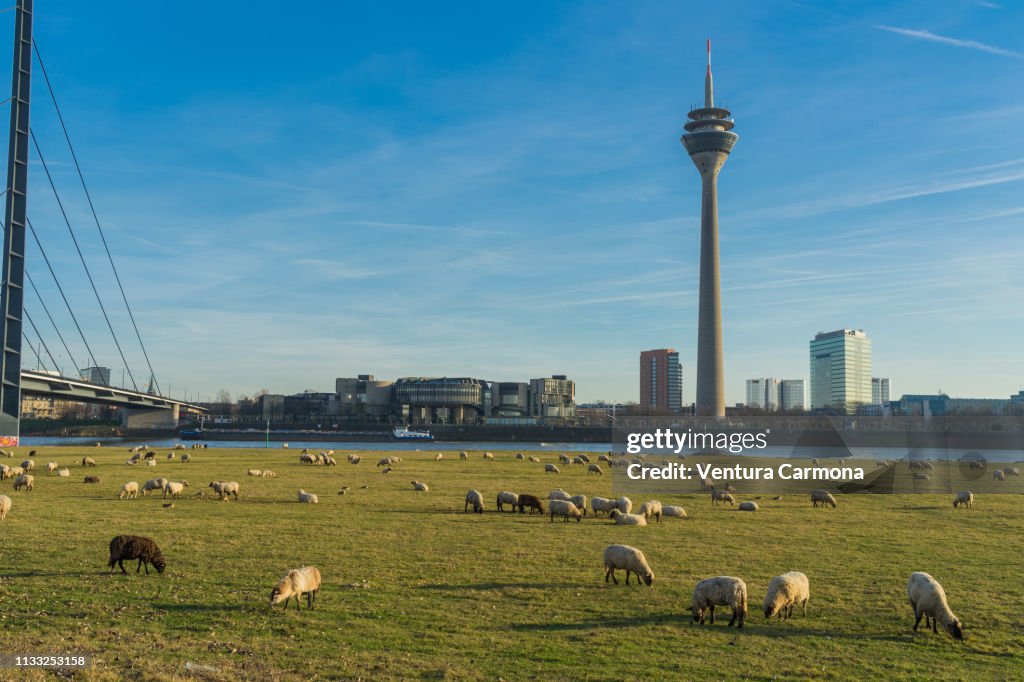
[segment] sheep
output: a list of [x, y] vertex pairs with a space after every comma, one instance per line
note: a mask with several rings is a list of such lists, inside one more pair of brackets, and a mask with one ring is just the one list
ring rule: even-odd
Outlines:
[[54, 473], [59, 468], [59, 464], [56, 462], [48, 462], [46, 468], [47, 473], [50, 474]]
[[180, 462], [185, 463], [189, 462], [191, 458], [189, 454], [187, 453], [181, 455]]
[[60, 477], [70, 477], [71, 474], [70, 469], [66, 468], [62, 468], [57, 471], [57, 475]]
[[318, 499], [317, 495], [311, 493], [307, 493], [303, 490], [301, 488], [298, 492], [298, 501], [301, 503], [318, 504]]
[[553, 522], [554, 516], [558, 515], [563, 517], [564, 522], [568, 522], [570, 516], [574, 518], [580, 523], [582, 516], [581, 510], [576, 505], [569, 501], [563, 500], [550, 500], [549, 505], [550, 522]]
[[85, 467], [87, 466], [91, 466], [93, 467], [97, 465], [94, 459], [90, 457], [83, 457], [81, 461], [81, 466]]
[[133, 499], [137, 498], [139, 491], [139, 484], [136, 482], [125, 482], [122, 486], [118, 495], [119, 499]]
[[812, 507], [816, 507], [820, 504], [823, 508], [827, 505], [831, 505], [832, 508], [836, 508], [836, 501], [832, 494], [825, 490], [821, 489], [816, 489], [811, 491], [811, 495]]
[[156, 455], [156, 452], [152, 451], [148, 451], [150, 452], [146, 452], [144, 457], [146, 460], [150, 460], [155, 459]]
[[[930, 476], [928, 474], [922, 473], [914, 473], [913, 475], [913, 479], [916, 480], [930, 480]], [[997, 472], [1000, 473], [1002, 472]]]
[[602, 454], [598, 457], [598, 461], [607, 463], [610, 465], [612, 464], [612, 460], [608, 455]]
[[356, 465], [360, 463], [362, 458], [360, 455], [350, 454], [347, 459], [351, 464]]
[[290, 600], [294, 595], [297, 610], [301, 610], [300, 597], [305, 593], [307, 600], [307, 608], [312, 609], [321, 584], [321, 575], [318, 569], [311, 566], [290, 570], [278, 583], [270, 593], [269, 604], [271, 608], [278, 603], [284, 602], [284, 609], [286, 609]]
[[[469, 490], [465, 496], [464, 513], [468, 510], [470, 504], [471, 506], [472, 504], [474, 513], [482, 514], [484, 510], [483, 498], [480, 492], [476, 490]], [[499, 505], [501, 499], [499, 494]]]
[[714, 624], [716, 606], [730, 606], [733, 611], [732, 617], [727, 626], [737, 623], [737, 628], [742, 628], [747, 614], [747, 590], [745, 582], [737, 577], [720, 576], [699, 581], [694, 590], [691, 605], [694, 623], [704, 624], [705, 613], [710, 614], [710, 624]]
[[623, 496], [616, 500], [617, 505], [617, 509], [623, 514], [627, 514], [631, 513], [633, 506], [631, 500], [627, 497]]
[[572, 464], [578, 465], [582, 465], [585, 463], [583, 459], [581, 457], [577, 456], [572, 459]]
[[752, 501], [745, 501], [740, 503], [738, 507], [738, 511], [747, 511], [754, 512], [759, 511], [759, 507], [756, 502]]
[[465, 451], [460, 451], [459, 456], [460, 456], [460, 460], [468, 460], [468, 453]]
[[27, 474], [19, 474], [14, 480], [13, 487], [15, 491], [19, 491], [23, 487], [28, 491], [32, 491], [34, 487], [34, 476]]
[[413, 487], [414, 491], [425, 492], [429, 492], [429, 487], [424, 483], [414, 480], [410, 482]]
[[969, 469], [974, 470], [978, 470], [983, 471], [985, 468], [985, 462], [980, 460], [973, 460], [969, 462]]
[[30, 459], [22, 461], [21, 466], [26, 472], [30, 472], [34, 469], [35, 465], [34, 461]]
[[777, 614], [780, 619], [788, 619], [792, 614], [793, 609], [797, 604], [801, 605], [803, 615], [806, 616], [806, 606], [809, 599], [809, 581], [805, 574], [795, 571], [791, 571], [771, 578], [763, 604], [764, 617], [768, 619]]
[[148, 466], [152, 466], [150, 467], [156, 466], [156, 461], [152, 459], [148, 459], [150, 460], [145, 460], [145, 464]]
[[998, 481], [1005, 481], [1005, 475], [1003, 471], [998, 469], [993, 472], [993, 478]]
[[516, 453], [515, 458], [518, 461], [523, 461], [525, 460], [525, 456], [521, 453]]
[[713, 491], [714, 489], [714, 482], [712, 478], [706, 477], [700, 483], [700, 489], [702, 492]]
[[145, 566], [147, 576], [149, 564], [153, 565], [157, 572], [162, 574], [166, 566], [166, 562], [159, 548], [153, 540], [145, 537], [128, 535], [119, 535], [112, 539], [109, 546], [110, 552], [108, 563], [111, 573], [113, 573], [115, 564], [119, 566], [124, 574], [128, 574], [123, 564], [123, 560], [138, 560], [137, 573]]
[[964, 636], [961, 622], [954, 614], [948, 605], [945, 593], [941, 585], [931, 576], [924, 572], [914, 572], [910, 577], [907, 587], [907, 594], [915, 616], [915, 623], [913, 629], [916, 633], [922, 616], [926, 618], [926, 629], [929, 625], [929, 618], [933, 632], [937, 634], [937, 624], [941, 623], [944, 629], [956, 640], [963, 640]]
[[598, 475], [603, 475], [603, 471], [601, 467], [597, 464], [588, 464], [587, 475], [594, 473]]
[[494, 455], [490, 452], [486, 452], [484, 453], [483, 454], [483, 459], [485, 460], [489, 460], [493, 461], [494, 459]]
[[392, 457], [386, 457], [381, 459], [380, 459], [376, 465], [378, 467], [389, 467], [393, 462]]
[[660, 524], [663, 513], [663, 507], [659, 500], [650, 500], [643, 503], [638, 510], [638, 514], [643, 516], [647, 521], [653, 515]]
[[610, 513], [612, 511], [618, 509], [618, 501], [614, 499], [610, 499], [601, 497], [592, 497], [590, 501], [591, 508], [595, 516], [600, 512]]
[[953, 502], [954, 509], [961, 505], [965, 506], [968, 509], [973, 509], [973, 504], [974, 496], [972, 492], [968, 491], [962, 491], [964, 492], [959, 492]]
[[570, 464], [570, 458], [565, 454], [560, 454], [559, 457], [559, 462], [562, 464]]
[[666, 505], [662, 509], [663, 516], [668, 517], [686, 518], [687, 516], [686, 510], [682, 506]]
[[538, 457], [534, 456], [530, 456], [528, 459], [529, 462], [534, 463], [540, 463], [541, 461]]
[[232, 495], [237, 502], [239, 493], [239, 484], [236, 482], [231, 482], [218, 481], [212, 482], [209, 485], [218, 495], [221, 500], [225, 500]]
[[610, 517], [614, 520], [616, 525], [647, 526], [647, 520], [642, 516], [638, 514], [623, 513], [617, 509], [610, 512]]
[[300, 454], [299, 460], [300, 464], [313, 464], [317, 461], [314, 456], [308, 453], [304, 452], [305, 453]]
[[13, 476], [13, 474], [11, 474], [12, 468], [4, 464], [0, 464], [0, 480], [5, 480]]
[[435, 457], [435, 461], [441, 461], [443, 458], [443, 453], [437, 453]]
[[172, 460], [175, 459], [175, 453], [172, 452], [167, 454], [167, 458], [168, 460]]
[[735, 505], [735, 498], [728, 492], [712, 489], [711, 495], [712, 505], [713, 507], [716, 502], [728, 503], [730, 505]]
[[545, 473], [553, 473], [557, 474], [561, 472], [556, 465], [550, 463], [545, 465]]
[[626, 584], [628, 585], [631, 572], [636, 574], [638, 586], [642, 578], [646, 585], [651, 586], [654, 578], [653, 573], [642, 551], [634, 547], [618, 544], [608, 545], [604, 552], [605, 580], [606, 584], [610, 578], [617, 586], [618, 582], [615, 576], [615, 569], [622, 569], [626, 570]]
[[276, 477], [276, 473], [274, 471], [270, 470], [262, 470], [262, 477], [267, 477], [271, 478]]
[[83, 482], [86, 484], [97, 484], [101, 482], [100, 477], [96, 476], [85, 476]]
[[513, 514], [519, 502], [519, 495], [509, 491], [500, 491], [497, 496], [496, 505], [499, 512], [503, 510], [503, 505], [507, 504], [511, 505]]
[[10, 474], [9, 477], [16, 477], [24, 474], [25, 470], [20, 466], [16, 466], [9, 469]]
[[150, 479], [145, 482], [142, 487], [142, 495], [147, 496], [151, 490], [163, 490], [164, 486], [166, 486], [168, 479], [164, 478], [157, 478], [153, 479]]
[[12, 502], [11, 498], [5, 495], [0, 495], [0, 521], [4, 520], [12, 507]]
[[579, 494], [571, 497], [570, 501], [578, 507], [585, 517], [587, 513], [587, 498], [584, 494]]
[[337, 460], [331, 455], [329, 454], [324, 457], [323, 462], [324, 466], [337, 466]]
[[819, 466], [820, 463], [818, 458], [813, 458], [811, 463], [813, 467], [814, 466]]
[[178, 499], [185, 488], [189, 487], [188, 481], [174, 482], [169, 481], [165, 484], [163, 492], [163, 497], [165, 500], [169, 494], [172, 499]]
[[1004, 467], [1003, 471], [1006, 476], [1013, 476], [1020, 477], [1021, 475], [1020, 471], [1018, 467]]
[[520, 513], [524, 513], [526, 507], [529, 507], [531, 515], [535, 510], [544, 515], [545, 511], [542, 502], [538, 497], [526, 494], [519, 494], [517, 504]]
[[387, 474], [391, 473], [392, 469], [390, 466], [386, 466], [388, 467], [384, 467], [381, 471], [382, 474]]
[[549, 494], [549, 500], [555, 500], [572, 501], [572, 496], [560, 489], [556, 489]]
[[580, 459], [585, 463], [588, 464], [590, 463], [590, 459], [588, 455], [582, 453], [577, 457]]
[[262, 476], [262, 470], [256, 469], [248, 469], [247, 471], [247, 475], [252, 476]]

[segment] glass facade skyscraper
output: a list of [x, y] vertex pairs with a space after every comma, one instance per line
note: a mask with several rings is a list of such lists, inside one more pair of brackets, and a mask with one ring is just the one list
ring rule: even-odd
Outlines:
[[863, 330], [840, 329], [834, 332], [818, 333], [810, 343], [811, 409], [828, 408], [841, 412], [853, 412], [858, 405], [870, 404], [872, 400], [872, 364], [871, 341]]

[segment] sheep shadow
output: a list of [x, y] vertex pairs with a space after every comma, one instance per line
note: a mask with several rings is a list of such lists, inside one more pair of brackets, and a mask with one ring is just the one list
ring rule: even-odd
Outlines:
[[107, 570], [96, 573], [87, 571], [69, 572], [60, 572], [52, 571], [48, 572], [40, 571], [26, 571], [14, 573], [6, 573], [0, 574], [0, 580], [22, 578], [45, 577], [86, 577], [96, 575], [107, 575]]
[[210, 612], [239, 612], [250, 610], [252, 606], [241, 604], [228, 605], [220, 604], [178, 603], [171, 603], [157, 602], [150, 604], [152, 608], [159, 611], [183, 613]]
[[571, 589], [575, 589], [579, 586], [569, 583], [511, 583], [489, 582], [487, 583], [455, 585], [447, 584], [429, 584], [417, 586], [417, 589], [422, 589], [444, 591], [487, 590], [522, 589], [555, 589], [560, 588]]
[[[611, 618], [592, 621], [585, 621], [566, 623], [527, 623], [513, 624], [509, 627], [514, 631], [531, 632], [564, 632], [594, 630], [602, 628], [624, 628], [648, 625], [674, 625], [693, 624], [692, 615], [679, 613], [671, 614], [655, 614], [634, 618]], [[727, 634], [736, 632], [735, 628], [722, 628]]]

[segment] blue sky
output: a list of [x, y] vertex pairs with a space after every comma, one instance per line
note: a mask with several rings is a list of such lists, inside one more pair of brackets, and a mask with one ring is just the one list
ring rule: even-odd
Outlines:
[[[106, 3], [102, 11], [78, 2], [38, 0], [35, 33], [163, 389], [207, 399], [217, 392], [332, 390], [335, 376], [464, 375], [515, 381], [564, 372], [576, 380], [579, 400], [637, 400], [639, 350], [670, 346], [682, 351], [685, 401], [694, 395], [699, 179], [678, 140], [688, 109], [701, 100], [705, 37], [713, 38], [717, 101], [732, 108], [740, 138], [719, 185], [727, 401], [741, 401], [746, 377], [807, 378], [809, 341], [817, 331], [863, 327], [873, 339], [875, 375], [891, 377], [894, 394], [942, 390], [957, 396], [1005, 396], [1024, 387], [1024, 267], [1024, 48], [1024, 4], [1013, 2], [758, 2], [704, 3], [306, 3], [299, 9], [277, 3]], [[99, 243], [37, 69], [32, 122], [95, 273], [136, 375], [146, 375]], [[121, 366], [38, 163], [32, 166], [30, 214], [82, 320], [95, 355], [120, 380]], [[41, 287], [80, 365], [85, 353], [51, 286]], [[48, 277], [33, 246], [27, 267], [41, 285]], [[11, 36], [13, 13], [0, 14], [0, 35]], [[45, 317], [31, 295], [27, 306], [38, 325]], [[61, 344], [42, 328], [54, 355]]]

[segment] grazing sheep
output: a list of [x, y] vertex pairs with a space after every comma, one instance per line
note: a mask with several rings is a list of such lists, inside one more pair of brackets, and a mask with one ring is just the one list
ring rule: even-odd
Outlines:
[[668, 517], [686, 518], [687, 516], [686, 510], [682, 506], [666, 505], [662, 509], [663, 516]]
[[600, 512], [610, 513], [612, 511], [618, 509], [618, 501], [614, 499], [610, 499], [601, 497], [594, 497], [590, 499], [591, 508], [595, 516]]
[[956, 640], [964, 639], [962, 625], [949, 607], [943, 588], [933, 577], [924, 572], [914, 572], [910, 577], [907, 588], [907, 592], [911, 606], [914, 610], [915, 620], [914, 631], [916, 632], [922, 617], [926, 618], [926, 629], [929, 625], [929, 618], [933, 632], [937, 634], [937, 624], [941, 623], [944, 629]]
[[713, 491], [715, 486], [713, 479], [709, 478], [704, 478], [700, 483], [700, 489], [702, 492]]
[[181, 455], [180, 461], [184, 463], [189, 462], [191, 458], [189, 454], [187, 453]]
[[576, 519], [577, 522], [581, 521], [582, 513], [578, 507], [570, 501], [562, 500], [550, 500], [549, 505], [550, 522], [553, 522], [554, 516], [558, 515], [563, 517], [564, 522], [568, 522], [570, 516]]
[[96, 463], [94, 459], [90, 457], [83, 457], [81, 461], [81, 466], [96, 466]]
[[248, 469], [247, 471], [247, 475], [252, 476], [262, 476], [262, 470], [256, 469]]
[[468, 460], [468, 453], [465, 451], [460, 451], [459, 456], [460, 456], [460, 460]]
[[218, 481], [209, 483], [209, 487], [213, 488], [214, 492], [218, 494], [220, 500], [225, 500], [232, 495], [237, 502], [239, 495], [239, 484], [236, 482], [231, 482]]
[[978, 470], [983, 471], [985, 468], [985, 462], [980, 460], [973, 460], [969, 462], [969, 469], [974, 470]]
[[411, 483], [413, 487], [414, 491], [426, 492], [429, 491], [429, 487], [424, 483], [414, 480]]
[[298, 461], [302, 464], [315, 464], [316, 460], [314, 456], [306, 452], [301, 453]]
[[485, 452], [484, 454], [483, 452], [483, 459], [486, 460], [494, 460], [494, 456], [493, 454], [489, 452]]
[[659, 500], [650, 500], [643, 503], [638, 510], [638, 514], [649, 520], [652, 515], [655, 516], [656, 520], [660, 523], [663, 513], [663, 507]]
[[378, 467], [391, 467], [389, 466], [394, 463], [391, 457], [386, 457], [381, 459], [380, 459], [376, 465]]
[[811, 463], [813, 467], [814, 466], [819, 466], [820, 463], [818, 458], [813, 458]]
[[550, 463], [545, 465], [545, 473], [556, 473], [556, 474], [560, 473], [559, 468], [555, 465]]
[[350, 454], [347, 459], [351, 464], [355, 465], [360, 463], [362, 458], [358, 455], [354, 454]]
[[812, 507], [816, 507], [820, 504], [823, 508], [827, 505], [831, 505], [832, 509], [836, 507], [836, 500], [828, 491], [821, 489], [816, 489], [811, 491]]
[[1005, 475], [1003, 471], [998, 469], [993, 472], [993, 478], [998, 481], [1005, 481]]
[[584, 494], [579, 494], [571, 497], [570, 501], [578, 507], [584, 516], [588, 515], [587, 514], [587, 498]]
[[329, 454], [324, 457], [323, 462], [324, 466], [337, 466], [337, 462], [335, 458]]
[[166, 562], [159, 548], [154, 541], [146, 537], [127, 535], [120, 535], [113, 538], [110, 543], [110, 556], [108, 561], [109, 573], [113, 573], [115, 564], [119, 566], [124, 574], [128, 574], [123, 564], [124, 560], [138, 560], [137, 574], [144, 565], [148, 576], [148, 567], [151, 563], [158, 573], [163, 573], [166, 566]]
[[736, 577], [724, 576], [719, 576], [699, 581], [694, 590], [691, 605], [691, 609], [695, 623], [703, 624], [705, 619], [705, 613], [710, 614], [710, 624], [715, 624], [715, 606], [730, 606], [733, 611], [732, 618], [727, 625], [732, 626], [736, 622], [738, 628], [742, 628], [747, 614], [747, 590], [744, 581]]
[[262, 470], [262, 477], [267, 477], [271, 478], [276, 477], [276, 473], [274, 471], [270, 470]]
[[4, 464], [0, 464], [0, 480], [5, 480], [8, 478], [13, 477], [12, 470], [12, 468]]
[[388, 467], [384, 467], [381, 471], [382, 474], [387, 474], [391, 473], [392, 469], [390, 466], [386, 466]]
[[617, 509], [610, 512], [610, 517], [614, 520], [616, 525], [647, 526], [647, 520], [642, 516], [638, 514], [623, 513]]
[[582, 465], [585, 463], [583, 459], [581, 457], [577, 456], [572, 459], [572, 464], [578, 465]]
[[301, 503], [318, 504], [318, 499], [317, 495], [305, 492], [304, 490], [300, 489], [298, 492], [298, 501]]
[[735, 505], [735, 498], [729, 493], [725, 491], [720, 491], [712, 488], [711, 497], [713, 507], [716, 502], [728, 503], [730, 505]]
[[118, 495], [119, 499], [133, 499], [137, 498], [139, 491], [139, 484], [136, 482], [125, 482], [122, 486]]
[[928, 474], [922, 473], [914, 473], [913, 475], [913, 479], [916, 480], [930, 480], [930, 476]]
[[559, 457], [559, 462], [563, 464], [570, 464], [570, 458], [565, 454], [560, 454]]
[[776, 576], [770, 581], [763, 605], [765, 618], [770, 618], [777, 613], [780, 619], [788, 619], [792, 614], [793, 608], [798, 604], [802, 606], [803, 615], [806, 616], [806, 606], [809, 599], [809, 581], [805, 574], [795, 571], [791, 571], [784, 574]]
[[145, 462], [147, 466], [156, 466], [156, 461], [153, 459], [146, 459]]
[[150, 460], [155, 459], [156, 455], [156, 452], [152, 451], [148, 451], [150, 452], [146, 452], [145, 457], [146, 460]]
[[603, 454], [601, 454], [598, 458], [599, 463], [600, 462], [604, 462], [610, 464], [611, 464], [613, 460], [607, 455]]
[[435, 461], [441, 461], [443, 458], [443, 453], [437, 453], [435, 457]]
[[56, 462], [48, 462], [46, 468], [47, 474], [54, 473], [59, 468], [59, 464]]
[[307, 608], [312, 609], [321, 584], [321, 575], [318, 569], [310, 566], [289, 571], [270, 592], [270, 608], [283, 601], [285, 610], [290, 600], [294, 595], [297, 610], [301, 610], [300, 601], [301, 596], [305, 593], [307, 600]]
[[964, 492], [959, 492], [953, 502], [954, 509], [961, 505], [966, 506], [967, 509], [973, 509], [974, 494], [969, 491], [962, 491]]
[[513, 514], [519, 502], [519, 495], [509, 491], [500, 491], [497, 496], [496, 505], [499, 512], [503, 510], [503, 505], [511, 505]]
[[538, 457], [532, 456], [531, 455], [528, 459], [529, 462], [534, 463], [540, 463], [541, 461]]
[[516, 453], [515, 458], [517, 461], [521, 461], [525, 460], [525, 456], [521, 453]]
[[601, 467], [597, 464], [588, 464], [587, 475], [594, 473], [599, 475], [603, 475], [603, 471]]
[[545, 512], [542, 502], [538, 497], [526, 494], [519, 494], [517, 505], [520, 513], [524, 513], [526, 507], [529, 507], [531, 515], [535, 511], [544, 514]]
[[30, 459], [22, 462], [21, 467], [27, 472], [31, 472], [35, 466], [35, 462]]
[[739, 504], [738, 509], [740, 511], [746, 511], [755, 512], [759, 510], [759, 507], [756, 502], [750, 501], [744, 501]]
[[24, 474], [25, 470], [20, 466], [16, 466], [9, 469], [10, 473], [10, 477], [16, 477]]
[[11, 498], [5, 495], [0, 495], [0, 521], [4, 520], [12, 507], [12, 502]]
[[70, 469], [66, 468], [62, 468], [57, 471], [57, 475], [60, 477], [70, 477], [71, 474]]
[[175, 457], [175, 453], [172, 452], [167, 454], [167, 459], [169, 460], [173, 460]]
[[557, 489], [549, 493], [549, 500], [557, 500], [572, 501], [572, 496], [567, 493], [561, 489]]
[[188, 481], [174, 482], [169, 481], [165, 486], [163, 492], [163, 498], [166, 499], [170, 495], [172, 499], [178, 499], [185, 488], [189, 487]]
[[85, 476], [83, 482], [86, 484], [97, 484], [101, 482], [100, 477], [96, 476]]
[[[469, 490], [465, 497], [464, 514], [468, 509], [471, 504], [474, 512], [482, 514], [484, 510], [483, 498], [480, 492], [476, 490]], [[500, 504], [501, 498], [499, 493], [499, 506]]]
[[145, 482], [142, 487], [142, 495], [147, 496], [151, 490], [163, 490], [164, 486], [168, 483], [168, 479], [164, 478], [158, 478], [154, 479], [150, 479]]
[[1021, 475], [1020, 471], [1018, 467], [1004, 467], [1003, 471], [1006, 476], [1013, 476], [1020, 477]]
[[617, 499], [617, 509], [624, 514], [630, 514], [633, 506], [631, 500], [627, 497], [624, 496]]
[[634, 547], [618, 544], [612, 544], [605, 549], [603, 554], [605, 570], [605, 583], [610, 578], [617, 586], [618, 582], [615, 576], [615, 569], [626, 570], [626, 584], [628, 585], [631, 572], [636, 574], [638, 586], [641, 579], [650, 587], [655, 577], [642, 551]]

